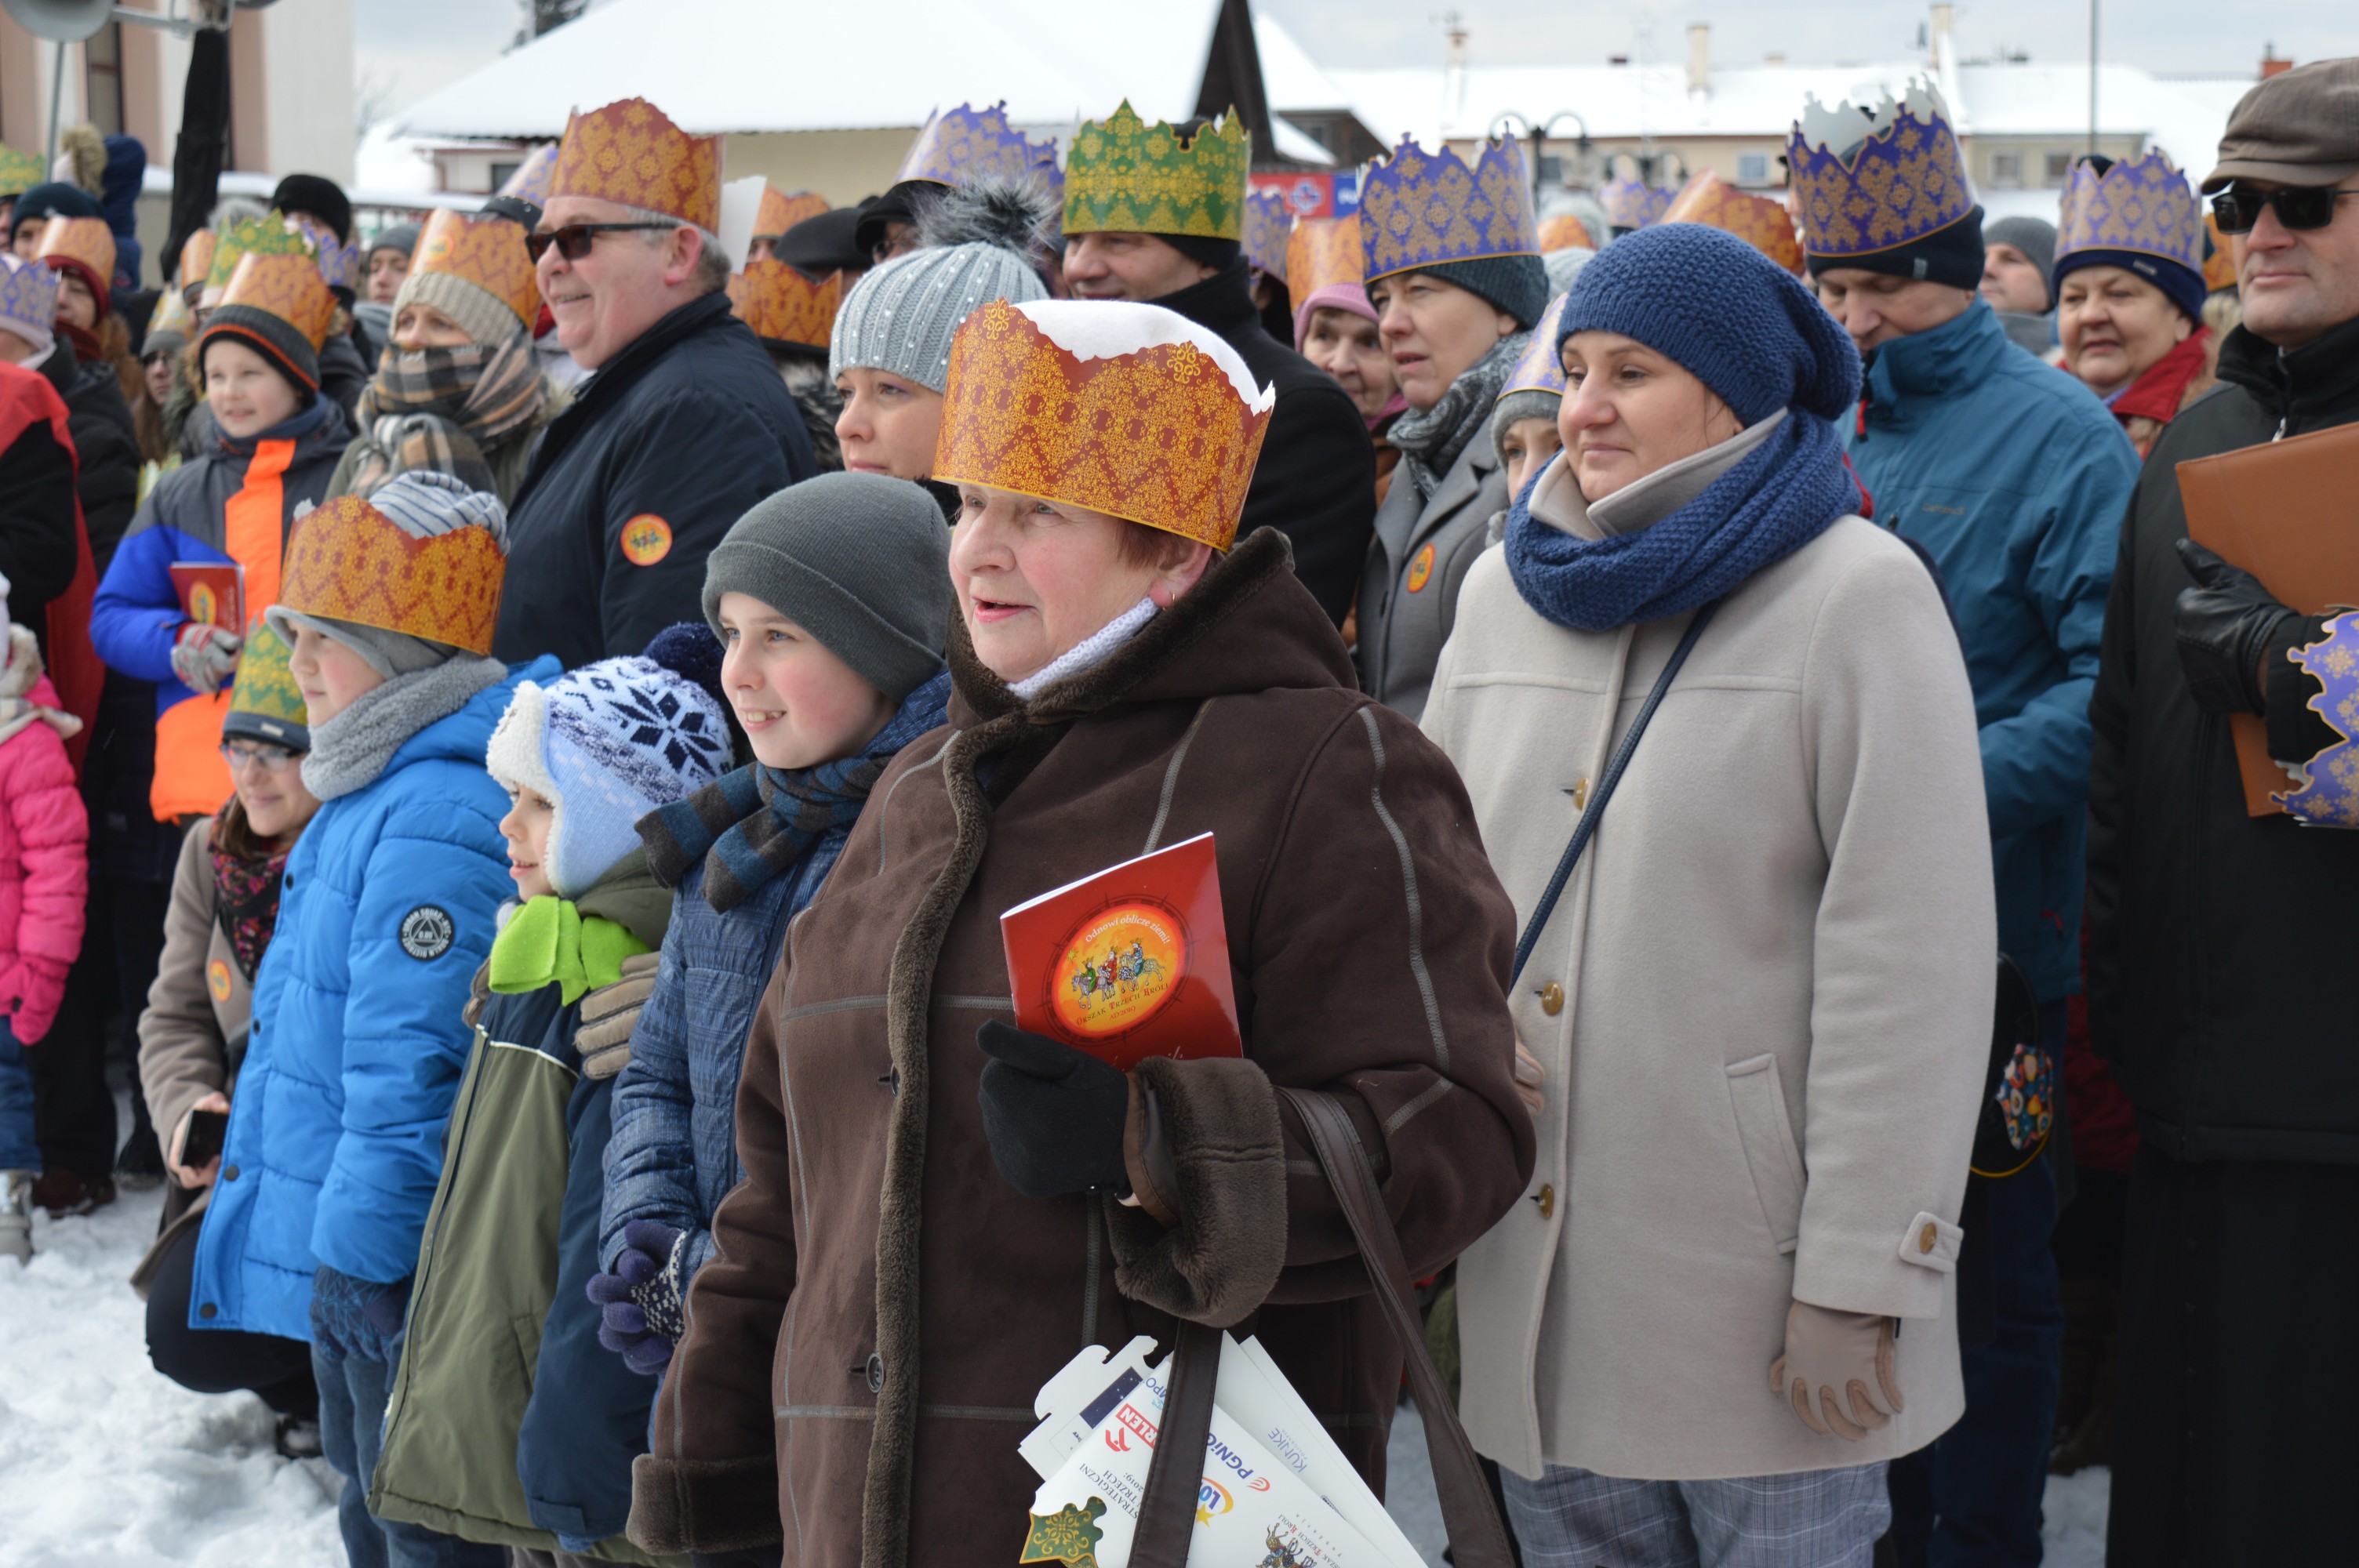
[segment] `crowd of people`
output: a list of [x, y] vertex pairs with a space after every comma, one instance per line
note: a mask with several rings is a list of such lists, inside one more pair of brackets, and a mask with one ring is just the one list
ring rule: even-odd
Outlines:
[[[310, 175], [219, 212], [145, 290], [123, 190], [144, 149], [80, 137], [60, 172], [0, 156], [0, 1252], [160, 1179], [160, 1229], [133, 1277], [159, 1375], [268, 1404], [286, 1454], [325, 1455], [353, 1566], [1016, 1562], [1036, 1391], [1080, 1349], [1203, 1324], [1251, 1334], [1379, 1490], [1403, 1362], [1305, 1116], [1323, 1098], [1359, 1139], [1519, 1560], [1530, 1565], [2036, 1564], [2047, 1475], [2109, 1463], [2113, 1563], [2331, 1561], [2349, 1549], [2333, 1498], [2359, 1447], [2318, 1391], [2354, 1385], [2359, 1104], [2334, 957], [2359, 931], [2359, 615], [2190, 540], [2178, 466], [2358, 421], [2359, 59], [2289, 69], [2245, 95], [2200, 183], [2158, 152], [2074, 164], [2055, 222], [1984, 221], [1939, 94], [1801, 110], [1777, 200], [1699, 174], [1674, 198], [1629, 178], [1542, 211], [1514, 139], [1377, 159], [1351, 216], [1294, 220], [1250, 188], [1251, 138], [1234, 119], [1147, 124], [1125, 103], [1057, 150], [966, 104], [928, 124], [887, 191], [853, 208], [765, 187], [748, 254], [723, 253], [722, 148], [636, 98], [579, 114], [484, 207], [357, 235], [346, 194]], [[1000, 915], [1046, 890], [1210, 833], [1244, 1052], [1107, 1060], [1018, 1025]], [[109, 1030], [136, 1035], [129, 1138], [105, 1080]], [[2312, 493], [2288, 529], [2346, 528], [2347, 500]]]

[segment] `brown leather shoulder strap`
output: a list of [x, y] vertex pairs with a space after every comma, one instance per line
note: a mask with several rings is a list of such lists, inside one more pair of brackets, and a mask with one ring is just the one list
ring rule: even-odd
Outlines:
[[1179, 1324], [1174, 1352], [1166, 1359], [1167, 1392], [1130, 1555], [1130, 1568], [1185, 1568], [1191, 1543], [1221, 1355], [1221, 1330], [1182, 1319]]

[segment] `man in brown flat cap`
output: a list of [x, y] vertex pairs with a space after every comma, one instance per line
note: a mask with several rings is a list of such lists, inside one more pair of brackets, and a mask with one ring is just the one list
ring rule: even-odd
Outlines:
[[2176, 463], [2359, 420], [2359, 58], [2303, 65], [2257, 85], [2236, 107], [2203, 189], [2234, 248], [2245, 320], [2221, 347], [2218, 387], [2166, 428], [2147, 462], [2123, 532], [2094, 696], [2090, 878], [2092, 1035], [2131, 1097], [2143, 1142], [2129, 1181], [2108, 1558], [2113, 1564], [2348, 1562], [2353, 1549], [2343, 1489], [2359, 1469], [2359, 1430], [2349, 1409], [2359, 1369], [2359, 830], [2247, 813], [2228, 719], [2243, 712], [2263, 717], [2273, 758], [2303, 764], [2344, 739], [2305, 706], [2321, 688], [2288, 654], [2335, 634], [2359, 643], [2359, 616], [2338, 631], [2277, 600], [2252, 576], [2189, 541]]

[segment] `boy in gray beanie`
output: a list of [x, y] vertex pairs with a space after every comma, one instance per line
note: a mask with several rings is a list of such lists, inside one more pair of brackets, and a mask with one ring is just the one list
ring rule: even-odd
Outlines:
[[2045, 355], [2054, 344], [2053, 299], [2049, 283], [2058, 234], [2053, 224], [2031, 216], [2017, 216], [1984, 223], [1983, 233], [1985, 260], [1978, 292], [1991, 306], [2010, 340], [2032, 353]]
[[844, 405], [836, 425], [846, 470], [923, 481], [930, 475], [952, 335], [971, 312], [995, 298], [1019, 304], [1049, 297], [1036, 266], [1055, 219], [1043, 192], [1030, 184], [989, 180], [945, 190], [929, 205], [919, 226], [920, 247], [864, 275], [839, 309], [830, 346], [829, 375]]

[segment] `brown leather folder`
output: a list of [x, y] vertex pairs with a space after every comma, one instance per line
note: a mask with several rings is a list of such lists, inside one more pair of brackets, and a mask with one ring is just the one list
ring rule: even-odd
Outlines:
[[[2307, 615], [2319, 615], [2336, 606], [2359, 606], [2359, 424], [2351, 424], [2180, 463], [2175, 466], [2191, 539], [2253, 574], [2281, 601]], [[2249, 816], [2281, 814], [2270, 795], [2295, 787], [2286, 771], [2267, 755], [2264, 722], [2257, 715], [2237, 714], [2231, 720]]]

